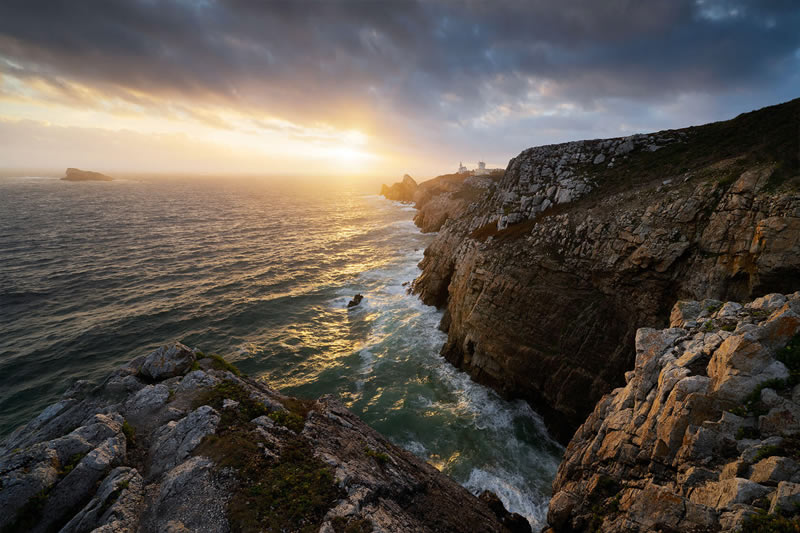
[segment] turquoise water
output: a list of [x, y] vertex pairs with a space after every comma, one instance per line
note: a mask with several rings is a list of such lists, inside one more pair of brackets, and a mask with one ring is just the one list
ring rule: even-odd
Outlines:
[[[524, 402], [507, 402], [452, 367], [437, 355], [446, 337], [437, 328], [441, 313], [406, 293], [407, 284], [418, 275], [417, 264], [432, 236], [420, 234], [412, 222], [413, 210], [354, 187], [301, 183], [290, 186], [262, 180], [121, 180], [109, 183], [71, 183], [45, 178], [0, 178], [0, 435], [7, 433], [51, 403], [76, 379], [100, 380], [112, 368], [171, 339], [223, 355], [246, 372], [287, 393], [308, 398], [331, 393], [389, 439], [438, 467], [476, 494], [487, 488], [496, 492], [510, 509], [526, 516], [535, 527], [543, 525], [549, 491], [562, 449], [548, 437], [540, 418]], [[347, 311], [346, 304], [356, 292], [366, 296], [361, 305]]]

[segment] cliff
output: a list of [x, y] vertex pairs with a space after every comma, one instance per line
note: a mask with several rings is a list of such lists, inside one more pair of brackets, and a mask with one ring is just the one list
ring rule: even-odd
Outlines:
[[[503, 172], [491, 172], [481, 176], [474, 176], [470, 174], [452, 174], [442, 175], [423, 182], [413, 187], [405, 180], [394, 184], [390, 187], [383, 185], [380, 194], [391, 200], [398, 200], [402, 196], [402, 201], [413, 202], [415, 207], [418, 211], [414, 218], [414, 222], [424, 232], [437, 232], [448, 219], [455, 219], [463, 215], [472, 204], [484, 196], [487, 191], [503, 176]], [[407, 191], [402, 194], [397, 191]]]
[[[503, 176], [480, 189], [463, 180], [461, 188], [438, 193], [420, 206], [418, 223], [425, 229], [440, 231], [426, 252], [414, 290], [425, 302], [446, 309], [441, 326], [449, 335], [442, 352], [446, 359], [507, 396], [526, 399], [543, 416], [554, 435], [565, 444], [604, 394], [624, 383], [624, 373], [633, 367], [635, 331], [642, 326], [664, 326], [676, 299], [727, 299], [744, 301], [770, 292], [792, 292], [800, 286], [800, 195], [798, 191], [800, 99], [716, 124], [613, 139], [571, 142], [528, 149], [510, 161]], [[455, 214], [429, 225], [425, 207], [438, 204], [437, 214], [452, 208]], [[469, 201], [457, 204], [460, 194], [469, 195]]]
[[323, 533], [384, 531], [401, 532], [452, 531], [526, 531], [527, 521], [507, 512], [488, 494], [479, 499], [429, 465], [385, 440], [329, 396], [311, 402], [283, 396], [260, 382], [243, 376], [219, 356], [208, 356], [175, 343], [134, 360], [114, 372], [98, 387], [79, 381], [61, 400], [5, 439], [0, 448], [0, 531], [7, 532], [137, 531], [141, 532], [316, 531]]
[[653, 531], [797, 531], [800, 526], [800, 380], [800, 291], [790, 295], [770, 294], [746, 305], [712, 300], [678, 302], [672, 312], [669, 330], [644, 328], [637, 331], [635, 367], [625, 375], [626, 385], [604, 396], [570, 442], [554, 483], [548, 518], [552, 531], [648, 532]]
[[113, 178], [97, 172], [81, 170], [74, 168], [67, 168], [65, 175], [61, 180], [68, 181], [113, 181]]
[[382, 185], [380, 194], [391, 200], [405, 202], [412, 202], [418, 186], [415, 180], [406, 173], [401, 181], [390, 186], [384, 184]]

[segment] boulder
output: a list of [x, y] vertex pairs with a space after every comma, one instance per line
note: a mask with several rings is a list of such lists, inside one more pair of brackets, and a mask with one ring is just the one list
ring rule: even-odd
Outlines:
[[158, 381], [185, 374], [192, 366], [196, 359], [194, 352], [184, 345], [176, 342], [172, 344], [162, 346], [152, 352], [146, 357], [140, 370], [140, 375], [149, 380]]

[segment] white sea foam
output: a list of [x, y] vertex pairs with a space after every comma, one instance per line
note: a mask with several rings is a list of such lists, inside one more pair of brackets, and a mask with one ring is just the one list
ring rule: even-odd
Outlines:
[[498, 496], [506, 508], [527, 518], [535, 532], [546, 524], [547, 505], [547, 496], [539, 493], [529, 493], [520, 491], [518, 487], [524, 484], [524, 480], [518, 475], [503, 470], [493, 473], [476, 467], [471, 471], [468, 481], [463, 485], [474, 494], [478, 495], [485, 490], [490, 490]]

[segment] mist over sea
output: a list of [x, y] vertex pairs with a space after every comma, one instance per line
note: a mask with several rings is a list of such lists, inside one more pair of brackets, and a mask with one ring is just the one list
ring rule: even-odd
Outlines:
[[[406, 285], [418, 275], [417, 264], [432, 236], [421, 234], [412, 222], [413, 210], [351, 186], [310, 184], [290, 185], [251, 179], [134, 181], [70, 183], [48, 178], [0, 178], [0, 437], [36, 415], [78, 379], [99, 381], [113, 368], [172, 339], [223, 356], [252, 376], [259, 376], [284, 393], [310, 398], [332, 393], [376, 430], [440, 469], [477, 494], [488, 488], [497, 493], [509, 509], [528, 517], [535, 529], [543, 525], [550, 488], [562, 450], [547, 435], [540, 418], [524, 402], [507, 402], [447, 364], [438, 354], [446, 336], [436, 328], [442, 314], [406, 293]], [[345, 305], [356, 292], [366, 296], [361, 305], [348, 311]]]

